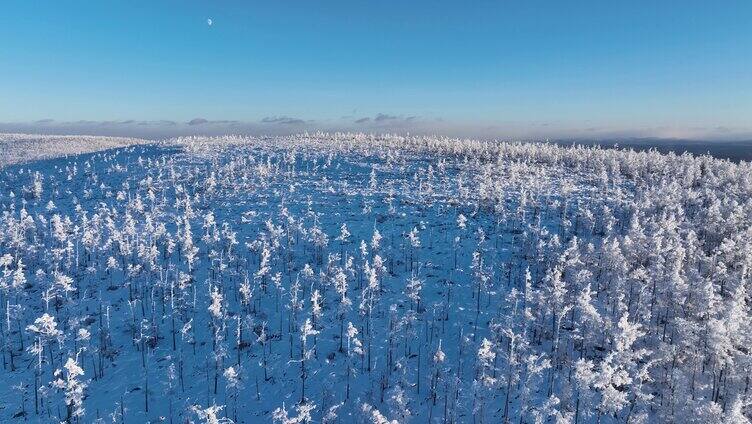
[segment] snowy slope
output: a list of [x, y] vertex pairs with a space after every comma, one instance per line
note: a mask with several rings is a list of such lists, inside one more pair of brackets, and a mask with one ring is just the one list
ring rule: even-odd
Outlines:
[[139, 144], [146, 144], [146, 140], [132, 138], [89, 136], [67, 136], [0, 133], [0, 167], [18, 163], [22, 163], [35, 160], [74, 155]]

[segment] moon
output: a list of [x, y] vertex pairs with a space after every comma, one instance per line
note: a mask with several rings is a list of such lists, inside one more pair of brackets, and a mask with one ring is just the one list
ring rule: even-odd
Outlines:
[[213, 20], [210, 18], [207, 19], [207, 24], [208, 26], [212, 26], [213, 24]]

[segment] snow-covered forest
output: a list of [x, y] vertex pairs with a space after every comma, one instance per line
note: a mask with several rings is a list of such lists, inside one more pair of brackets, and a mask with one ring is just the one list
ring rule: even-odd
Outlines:
[[0, 421], [91, 423], [474, 423], [747, 423], [752, 415], [752, 325], [750, 308], [752, 285], [752, 165], [696, 156], [625, 150], [416, 137], [314, 134], [291, 137], [192, 137], [86, 153], [4, 166], [0, 171], [0, 344]]
[[147, 140], [124, 137], [75, 136], [41, 135], [28, 134], [0, 133], [0, 167], [11, 164], [20, 163], [36, 160], [85, 153], [89, 153], [109, 149], [147, 143]]

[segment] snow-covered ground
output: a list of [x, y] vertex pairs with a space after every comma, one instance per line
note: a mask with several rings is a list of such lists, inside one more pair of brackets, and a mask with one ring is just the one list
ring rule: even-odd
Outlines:
[[[91, 153], [105, 147], [77, 148], [78, 155], [5, 166], [0, 172], [0, 347], [4, 369], [0, 374], [0, 421], [145, 423], [150, 422], [414, 423], [653, 422], [743, 422], [750, 417], [752, 357], [750, 302], [752, 253], [752, 167], [705, 157], [535, 144], [511, 144], [418, 137], [313, 134], [290, 137], [189, 137], [152, 144], [107, 139], [99, 147], [122, 142], [131, 146]], [[34, 142], [36, 157], [55, 157], [55, 143]], [[3, 150], [4, 163], [17, 162], [13, 153]]]
[[144, 144], [149, 142], [142, 139], [118, 137], [84, 136], [67, 136], [0, 133], [0, 168], [12, 164], [29, 162], [29, 161], [88, 153], [138, 144]]

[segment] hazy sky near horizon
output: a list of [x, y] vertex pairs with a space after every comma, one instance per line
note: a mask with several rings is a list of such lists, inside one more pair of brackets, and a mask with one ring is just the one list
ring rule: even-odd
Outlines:
[[107, 133], [129, 135], [242, 132], [284, 133], [318, 129], [437, 133], [451, 135], [510, 137], [667, 137], [721, 139], [746, 138], [752, 136], [752, 1], [741, 1], [484, 1], [413, 0], [409, 1], [193, 1], [189, 0], [65, 1], [4, 0], [0, 12], [0, 130]]

